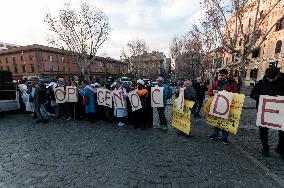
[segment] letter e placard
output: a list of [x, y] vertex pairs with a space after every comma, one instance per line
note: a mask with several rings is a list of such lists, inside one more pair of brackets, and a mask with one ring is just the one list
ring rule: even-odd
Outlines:
[[261, 95], [259, 99], [259, 103], [257, 116], [257, 120], [256, 125], [259, 126], [266, 127], [272, 129], [280, 130], [284, 131], [284, 96], [275, 97], [266, 95]]

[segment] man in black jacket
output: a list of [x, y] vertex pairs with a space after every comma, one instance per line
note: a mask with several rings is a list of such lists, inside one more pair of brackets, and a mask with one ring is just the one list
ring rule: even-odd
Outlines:
[[47, 102], [47, 90], [44, 82], [40, 82], [42, 83], [36, 85], [34, 103], [35, 101], [35, 111], [37, 115], [37, 116], [41, 119], [37, 120], [37, 123], [41, 122], [45, 123], [49, 123], [48, 114], [46, 110], [45, 105]]
[[193, 88], [195, 89], [196, 93], [196, 98], [194, 108], [195, 110], [194, 117], [201, 117], [200, 114], [199, 114], [203, 104], [203, 102], [205, 98], [205, 93], [208, 89], [204, 83], [202, 82], [201, 78], [197, 78], [197, 82], [194, 84]]
[[[266, 70], [264, 78], [257, 83], [254, 87], [251, 92], [250, 97], [256, 100], [257, 109], [258, 107], [259, 99], [260, 95], [279, 96], [284, 96], [284, 80], [282, 76], [280, 76], [280, 72], [278, 68], [276, 67], [271, 67], [273, 68], [269, 68]], [[268, 157], [269, 155], [268, 134], [268, 128], [264, 127], [259, 127], [260, 137], [263, 146], [263, 150], [262, 151], [263, 156]], [[284, 161], [284, 132], [279, 130], [279, 143], [277, 149], [275, 150], [282, 158]]]

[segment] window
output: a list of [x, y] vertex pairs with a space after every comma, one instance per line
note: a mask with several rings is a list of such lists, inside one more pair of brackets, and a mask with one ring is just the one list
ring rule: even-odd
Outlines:
[[276, 31], [278, 31], [284, 29], [284, 18], [283, 18], [277, 22], [276, 27]]
[[244, 37], [244, 41], [246, 45], [249, 41], [250, 40], [249, 35], [245, 35]]
[[51, 61], [53, 61], [53, 56], [51, 55], [49, 55], [49, 61], [53, 62]]
[[15, 57], [12, 57], [13, 64], [17, 63], [16, 62], [16, 61]]
[[21, 55], [21, 61], [24, 61], [24, 57], [25, 56]]
[[64, 57], [61, 57], [61, 62], [64, 63]]
[[249, 19], [248, 28], [250, 28], [251, 24], [251, 18]]
[[33, 60], [33, 55], [30, 54], [29, 59], [32, 60]]
[[14, 71], [16, 75], [18, 72], [17, 64], [16, 66], [15, 64]]
[[252, 58], [256, 58], [259, 57], [260, 53], [260, 48], [257, 48], [253, 50], [252, 54]]
[[239, 46], [242, 46], [242, 38], [240, 38], [239, 42]]
[[269, 64], [269, 67], [278, 67], [279, 60], [278, 62], [278, 60], [274, 62], [270, 62]]
[[280, 41], [279, 39], [276, 44], [275, 50], [275, 54], [277, 54], [281, 53], [282, 43], [281, 39]]
[[261, 35], [261, 29], [257, 30], [255, 34], [256, 34], [256, 38], [259, 39]]
[[22, 65], [22, 72], [25, 73], [26, 71], [26, 66], [24, 65]]
[[35, 66], [31, 65], [31, 72], [34, 73], [34, 67]]
[[260, 19], [262, 19], [264, 15], [263, 16], [263, 11], [264, 10], [260, 11]]
[[5, 58], [5, 59], [6, 64], [10, 63], [8, 62], [8, 58]]
[[250, 78], [256, 80], [257, 79], [258, 69], [257, 68], [255, 69], [251, 69], [250, 74]]

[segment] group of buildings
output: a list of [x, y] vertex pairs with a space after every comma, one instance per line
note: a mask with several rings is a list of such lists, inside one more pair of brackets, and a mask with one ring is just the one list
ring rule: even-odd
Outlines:
[[[24, 46], [15, 45], [3, 43], [0, 43], [0, 70], [6, 70], [12, 72], [14, 79], [31, 79], [35, 77], [40, 78], [49, 78], [62, 77], [67, 78], [73, 76], [80, 76], [81, 71], [78, 65], [68, 51], [56, 48], [39, 45], [36, 44]], [[89, 73], [91, 77], [95, 77], [97, 79], [95, 80], [106, 81], [110, 79], [115, 79], [126, 76], [137, 79], [139, 78], [150, 79], [154, 79], [160, 76], [169, 77], [171, 60], [160, 52], [145, 52], [141, 55], [132, 57], [127, 61], [116, 60], [111, 58], [99, 57], [100, 56], [95, 57], [95, 63], [91, 64]]]
[[[32, 45], [22, 46], [0, 43], [1, 48], [0, 53], [0, 70], [6, 70], [12, 72], [14, 79], [30, 79], [34, 77], [41, 78], [45, 77], [48, 78], [62, 77], [66, 78], [74, 76], [80, 77], [81, 71], [77, 63], [74, 61], [72, 56], [66, 51], [60, 49], [34, 44]], [[99, 57], [95, 57], [95, 63], [92, 64], [90, 68], [90, 76], [95, 77], [100, 80], [104, 81], [110, 78], [114, 78], [126, 75], [128, 72], [128, 66], [126, 63], [110, 58]]]
[[[241, 66], [243, 62], [238, 61], [235, 55], [230, 54], [223, 49], [222, 48], [216, 49], [210, 52], [213, 60], [211, 62], [202, 73], [195, 71], [198, 75], [202, 77], [206, 80], [209, 80], [217, 76], [218, 70], [225, 68], [229, 70], [230, 75], [236, 78], [240, 76], [244, 79], [244, 85], [248, 86], [253, 85], [259, 80], [263, 78], [265, 71], [268, 67], [275, 66], [280, 68], [281, 72], [284, 72], [284, 49], [283, 45], [284, 41], [284, 2], [280, 3], [270, 12], [269, 12], [276, 2], [276, 0], [260, 0], [259, 16], [265, 15], [269, 13], [265, 20], [258, 29], [260, 31], [268, 31], [271, 27], [272, 29], [266, 37], [264, 42], [247, 57], [249, 63], [245, 66]], [[251, 37], [251, 30], [254, 29], [254, 21], [257, 9], [252, 9], [249, 11], [244, 11], [244, 12], [241, 28], [242, 26], [245, 36]], [[182, 64], [181, 60], [179, 65], [176, 61], [175, 70], [176, 73], [182, 72], [186, 76], [187, 71], [192, 69], [192, 63]], [[242, 51], [245, 40], [239, 28], [236, 39], [236, 49]], [[232, 30], [231, 34], [235, 36], [236, 23], [233, 21], [237, 19], [233, 15], [229, 20], [232, 28], [227, 28]], [[250, 7], [250, 3], [255, 3], [255, 0], [249, 0], [246, 5]], [[256, 42], [256, 45], [260, 44], [262, 35]], [[177, 76], [183, 76], [181, 73]]]

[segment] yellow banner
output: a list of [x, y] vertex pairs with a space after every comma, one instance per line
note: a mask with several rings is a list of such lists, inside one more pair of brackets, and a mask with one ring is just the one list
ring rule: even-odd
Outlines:
[[183, 112], [179, 111], [177, 108], [177, 99], [175, 99], [173, 105], [173, 111], [172, 122], [172, 126], [185, 133], [188, 135], [190, 131], [190, 120], [191, 110], [194, 104], [194, 102], [186, 100], [184, 102], [184, 107]]
[[[228, 119], [224, 119], [210, 115], [208, 114], [207, 121], [207, 123], [213, 126], [218, 127], [227, 131], [231, 133], [236, 134], [239, 126], [239, 124], [241, 113], [243, 107], [245, 96], [246, 95], [234, 93], [232, 103], [230, 108], [229, 117]], [[209, 113], [211, 104], [213, 100], [213, 98], [209, 98], [207, 103], [204, 105], [203, 109], [206, 113]]]

